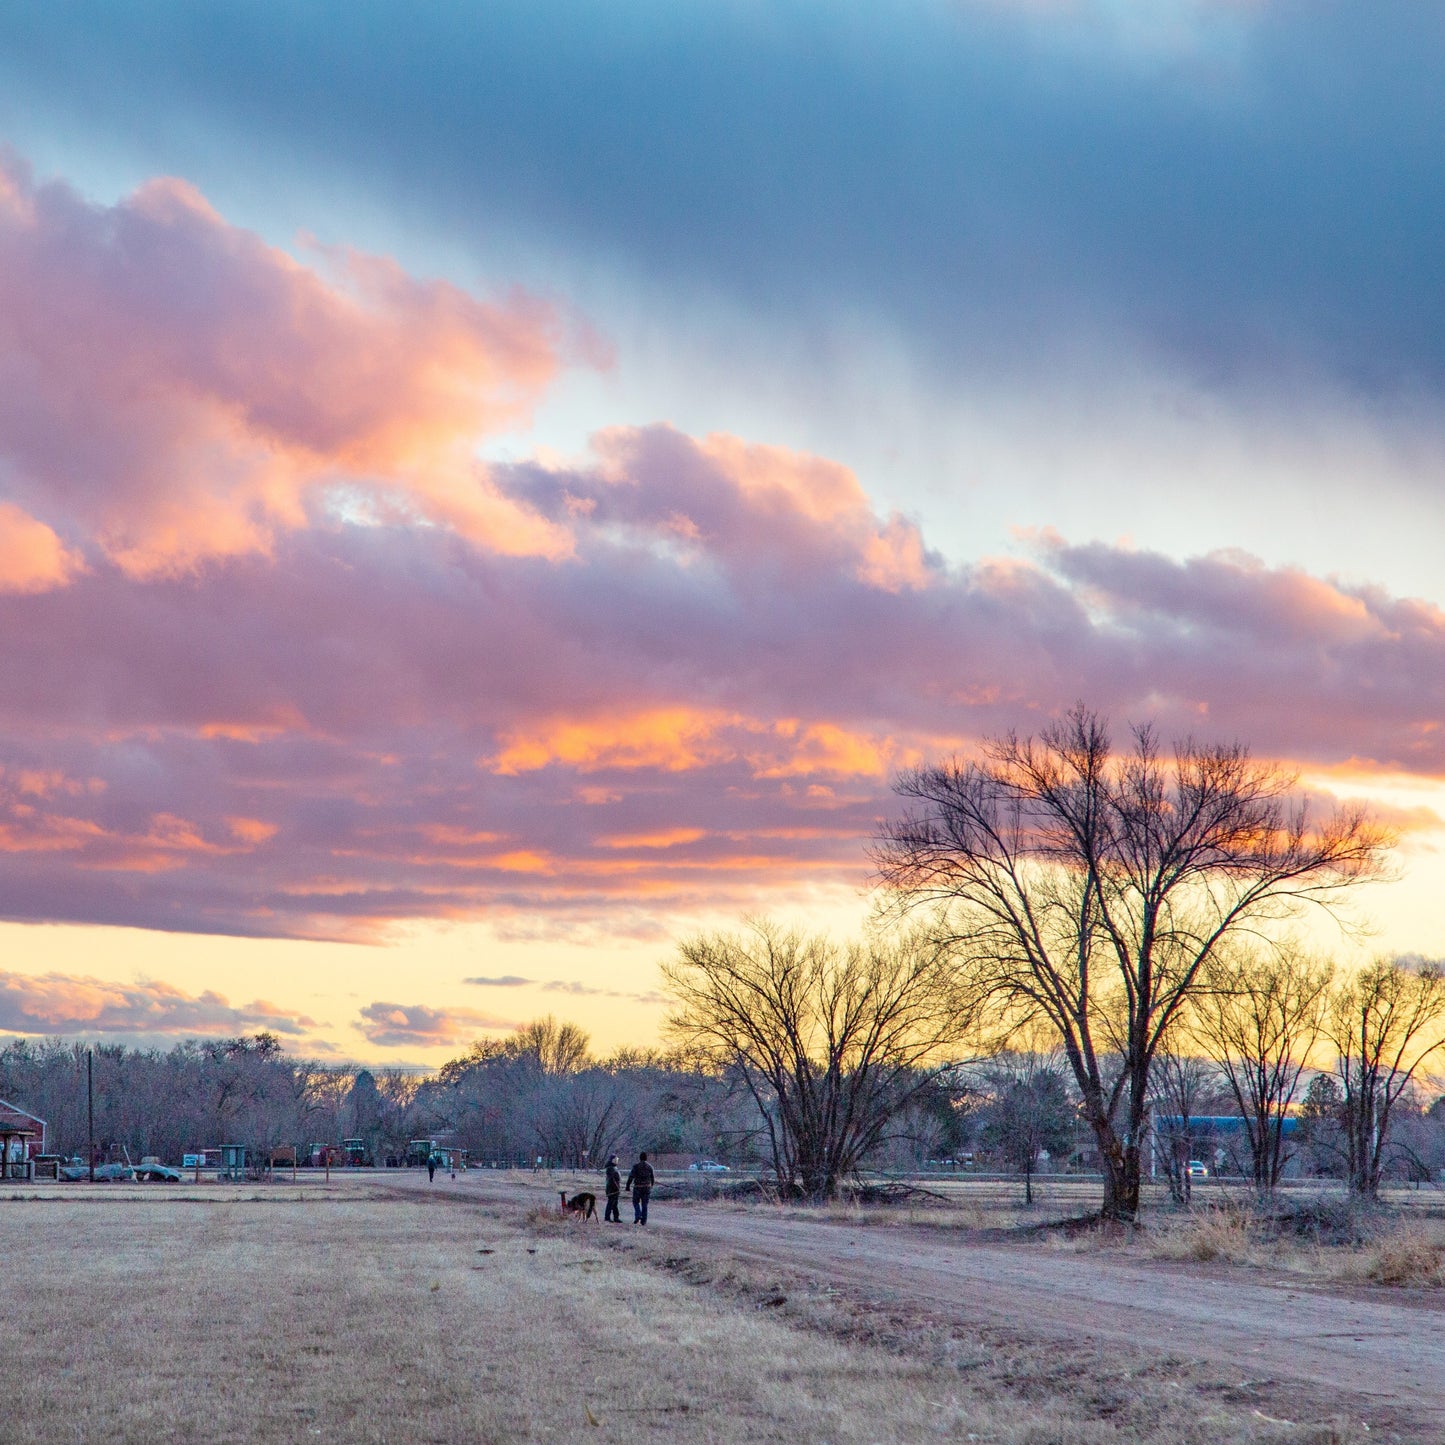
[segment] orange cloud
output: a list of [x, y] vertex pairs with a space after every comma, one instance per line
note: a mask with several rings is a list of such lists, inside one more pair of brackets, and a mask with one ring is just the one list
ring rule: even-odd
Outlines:
[[533, 731], [507, 734], [502, 748], [488, 765], [495, 774], [516, 775], [559, 763], [586, 772], [609, 769], [681, 772], [738, 761], [746, 762], [754, 777], [767, 779], [818, 774], [874, 778], [883, 777], [891, 767], [919, 756], [917, 749], [901, 749], [891, 736], [877, 737], [824, 722], [806, 724], [795, 718], [769, 722], [715, 710], [678, 707], [650, 709], [589, 719], [552, 720]]
[[774, 735], [786, 745], [786, 751], [760, 752], [748, 755], [756, 776], [766, 778], [827, 774], [862, 777], [882, 777], [895, 762], [897, 749], [891, 737], [878, 739], [828, 723], [803, 726], [793, 720], [774, 725]]
[[651, 832], [606, 836], [597, 838], [598, 845], [611, 849], [666, 849], [697, 841], [707, 836], [705, 830], [697, 828], [679, 827]]
[[52, 529], [11, 503], [0, 501], [0, 592], [31, 594], [44, 592], [67, 585], [84, 564], [79, 555], [66, 548]]
[[722, 760], [731, 752], [715, 740], [718, 730], [737, 719], [720, 712], [679, 707], [650, 709], [583, 720], [557, 720], [532, 731], [516, 731], [505, 735], [502, 748], [489, 764], [491, 772], [512, 776], [561, 762], [584, 773], [604, 769], [658, 769], [668, 772], [686, 771]]
[[437, 844], [453, 846], [491, 845], [501, 841], [501, 835], [495, 832], [479, 831], [449, 824], [425, 824], [419, 830], [429, 841]]
[[267, 842], [277, 834], [279, 828], [276, 824], [252, 818], [242, 817], [228, 817], [226, 821], [233, 834], [243, 842], [255, 845]]

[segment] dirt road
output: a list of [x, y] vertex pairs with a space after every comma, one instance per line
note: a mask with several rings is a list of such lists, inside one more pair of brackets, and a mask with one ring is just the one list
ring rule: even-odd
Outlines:
[[[766, 1211], [695, 1205], [655, 1208], [651, 1236], [711, 1244], [738, 1256], [788, 1268], [869, 1299], [915, 1307], [945, 1320], [997, 1326], [1026, 1337], [1122, 1344], [1141, 1352], [1212, 1362], [1242, 1380], [1298, 1382], [1320, 1393], [1425, 1423], [1423, 1440], [1440, 1420], [1439, 1439], [1445, 1440], [1445, 1299], [1425, 1291], [1341, 1290], [1304, 1284], [1268, 1283], [1191, 1266], [1121, 1258], [1108, 1252], [1072, 1254], [1033, 1244], [1001, 1246], [910, 1227], [866, 1227], [769, 1216]], [[534, 1194], [473, 1173], [462, 1186], [500, 1202]]]
[[1187, 1267], [1125, 1261], [1103, 1253], [1073, 1255], [1040, 1247], [972, 1244], [904, 1228], [860, 1228], [700, 1207], [656, 1211], [658, 1232], [722, 1245], [735, 1254], [797, 1266], [877, 1298], [908, 1301], [944, 1315], [1048, 1337], [1124, 1342], [1133, 1347], [1228, 1364], [1246, 1377], [1299, 1380], [1424, 1415], [1438, 1412], [1445, 1441], [1445, 1301], [1418, 1294], [1389, 1299], [1374, 1291], [1346, 1293], [1212, 1277]]

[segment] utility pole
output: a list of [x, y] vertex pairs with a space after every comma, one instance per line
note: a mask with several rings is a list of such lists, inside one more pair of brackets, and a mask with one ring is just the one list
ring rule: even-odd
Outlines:
[[93, 1048], [87, 1050], [87, 1103], [88, 1125], [88, 1154], [89, 1182], [95, 1182], [95, 1169], [94, 1160], [95, 1150], [93, 1104]]

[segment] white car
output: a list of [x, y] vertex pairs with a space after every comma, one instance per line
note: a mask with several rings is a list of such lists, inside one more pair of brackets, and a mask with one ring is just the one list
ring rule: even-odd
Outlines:
[[710, 1160], [697, 1161], [689, 1166], [690, 1172], [718, 1173], [731, 1172], [729, 1166]]
[[1210, 1175], [1207, 1167], [1201, 1160], [1190, 1160], [1187, 1165], [1187, 1174], [1190, 1179], [1204, 1179]]

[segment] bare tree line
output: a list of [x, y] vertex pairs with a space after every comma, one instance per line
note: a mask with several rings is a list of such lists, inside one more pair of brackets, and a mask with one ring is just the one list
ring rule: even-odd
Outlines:
[[1058, 1038], [1104, 1173], [1103, 1216], [1130, 1221], [1137, 1217], [1155, 1061], [1162, 1044], [1206, 985], [1206, 971], [1232, 941], [1278, 924], [1309, 906], [1333, 911], [1346, 888], [1381, 874], [1390, 838], [1359, 807], [1343, 806], [1317, 820], [1295, 793], [1295, 777], [1250, 757], [1244, 746], [1180, 740], [1166, 754], [1150, 726], [1134, 727], [1129, 748], [1115, 750], [1102, 718], [1081, 706], [1031, 739], [1010, 734], [985, 745], [978, 758], [912, 770], [897, 785], [911, 808], [884, 830], [876, 855], [881, 880], [900, 912], [924, 911], [953, 948], [958, 970], [980, 1003], [1012, 1029], [1039, 1022]]
[[96, 1145], [125, 1149], [135, 1162], [151, 1154], [167, 1161], [219, 1144], [244, 1144], [258, 1160], [280, 1145], [336, 1145], [346, 1138], [361, 1139], [367, 1156], [379, 1164], [404, 1161], [412, 1139], [442, 1138], [483, 1163], [599, 1166], [613, 1148], [636, 1147], [752, 1159], [761, 1123], [742, 1108], [735, 1078], [706, 1073], [658, 1053], [624, 1050], [606, 1059], [593, 1058], [585, 1031], [547, 1017], [503, 1040], [481, 1042], [433, 1074], [339, 1065], [289, 1056], [273, 1034], [180, 1043], [169, 1049], [130, 1048], [119, 1044], [17, 1039], [0, 1049], [0, 1095], [48, 1121], [51, 1151], [82, 1156], [88, 1147], [86, 1054], [93, 1053]]
[[186, 1153], [226, 1143], [245, 1143], [256, 1158], [280, 1144], [334, 1143], [368, 1128], [379, 1137], [403, 1132], [416, 1083], [403, 1072], [357, 1070], [287, 1056], [275, 1035], [262, 1034], [218, 1040], [188, 1040], [163, 1051], [103, 1042], [92, 1046], [57, 1039], [15, 1040], [0, 1050], [0, 1095], [48, 1121], [50, 1149], [66, 1155], [83, 1155], [88, 1147], [87, 1053], [93, 1054], [95, 1136], [98, 1147], [124, 1148], [135, 1161], [150, 1155], [175, 1162]]
[[[952, 1105], [962, 1109], [989, 1067], [958, 1068], [959, 1057], [996, 1061], [988, 1088], [995, 1151], [1031, 1170], [1046, 1126], [1059, 1144], [1048, 1100], [1071, 1098], [1104, 1178], [1103, 1216], [1136, 1219], [1147, 1155], [1161, 1128], [1190, 1137], [1186, 1121], [1207, 1095], [1223, 1095], [1241, 1124], [1256, 1187], [1274, 1189], [1287, 1161], [1286, 1124], [1312, 1056], [1332, 1049], [1340, 1099], [1334, 1114], [1354, 1191], [1376, 1194], [1390, 1151], [1392, 1117], [1442, 1049], [1445, 983], [1435, 965], [1383, 959], [1336, 983], [1333, 968], [1292, 953], [1281, 931], [1308, 908], [1336, 917], [1348, 889], [1384, 875], [1391, 836], [1356, 805], [1315, 815], [1287, 771], [1252, 759], [1244, 746], [1178, 741], [1166, 752], [1149, 726], [1132, 728], [1129, 747], [1116, 751], [1102, 718], [1081, 706], [1031, 739], [1011, 734], [985, 744], [976, 758], [911, 770], [897, 783], [910, 810], [883, 830], [874, 854], [883, 894], [877, 934], [842, 947], [755, 924], [743, 933], [688, 941], [665, 972], [679, 1003], [672, 1034], [713, 1066], [737, 1069], [766, 1123], [779, 1183], [813, 1197], [830, 1197], [844, 1174], [870, 1158], [912, 1101], [945, 1078], [970, 1081]], [[1048, 1039], [1049, 1066], [1016, 1044], [1027, 1034]], [[890, 938], [881, 925], [908, 918], [912, 928]], [[1188, 1167], [1172, 1139], [1172, 1169]]]

